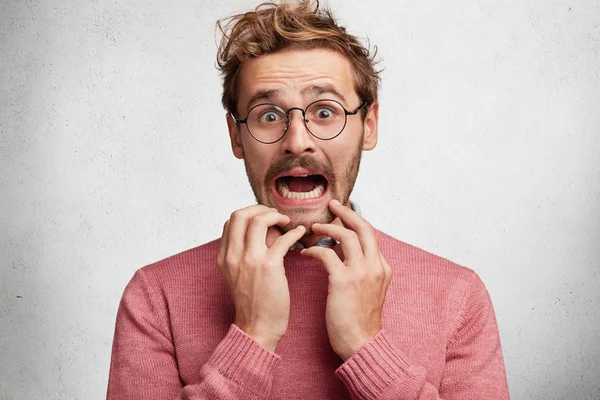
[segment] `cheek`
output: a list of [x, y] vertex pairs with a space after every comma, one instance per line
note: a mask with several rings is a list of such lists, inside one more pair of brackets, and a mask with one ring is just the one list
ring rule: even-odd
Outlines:
[[338, 176], [344, 173], [351, 161], [358, 145], [359, 144], [354, 143], [342, 142], [340, 144], [330, 148], [326, 154], [329, 161], [335, 172]]
[[272, 159], [272, 154], [264, 149], [258, 149], [254, 147], [250, 146], [245, 146], [244, 150], [244, 154], [245, 160], [255, 174], [262, 176], [266, 173]]

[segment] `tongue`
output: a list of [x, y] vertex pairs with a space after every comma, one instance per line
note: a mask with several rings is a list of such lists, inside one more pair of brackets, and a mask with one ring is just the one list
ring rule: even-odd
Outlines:
[[310, 176], [308, 177], [290, 177], [288, 181], [288, 189], [293, 192], [308, 192], [312, 191], [315, 187], [315, 180]]

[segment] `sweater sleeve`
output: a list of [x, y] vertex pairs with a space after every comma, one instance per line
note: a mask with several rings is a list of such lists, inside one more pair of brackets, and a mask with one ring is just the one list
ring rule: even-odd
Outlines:
[[499, 333], [491, 300], [483, 283], [474, 272], [464, 296], [457, 317], [453, 335], [447, 346], [445, 372], [439, 388], [427, 382], [427, 372], [423, 367], [415, 365], [397, 348], [392, 344], [384, 329], [380, 332], [340, 366], [336, 373], [344, 383], [353, 399], [433, 400], [494, 399], [500, 400], [509, 399], [509, 394], [500, 343]]
[[125, 289], [117, 315], [110, 369], [107, 396], [108, 400], [132, 399], [267, 399], [271, 389], [274, 371], [280, 357], [264, 348], [233, 324], [227, 334], [217, 346], [205, 364], [199, 366], [201, 373], [201, 380], [185, 386], [180, 378], [174, 346], [168, 323], [167, 310], [157, 306], [158, 302], [153, 297], [143, 270], [138, 270]]

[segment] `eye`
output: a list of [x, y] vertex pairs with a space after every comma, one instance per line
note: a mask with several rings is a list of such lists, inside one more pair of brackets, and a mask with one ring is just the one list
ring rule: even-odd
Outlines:
[[321, 100], [310, 105], [306, 112], [309, 120], [313, 121], [314, 123], [321, 124], [327, 124], [334, 123], [338, 121], [344, 117], [343, 107], [338, 102], [331, 100]]
[[274, 123], [279, 121], [283, 118], [282, 117], [280, 113], [274, 110], [270, 110], [262, 113], [259, 118], [261, 122], [268, 123]]
[[334, 112], [330, 108], [321, 106], [322, 107], [317, 108], [317, 109], [314, 114], [318, 119], [328, 119], [334, 116]]

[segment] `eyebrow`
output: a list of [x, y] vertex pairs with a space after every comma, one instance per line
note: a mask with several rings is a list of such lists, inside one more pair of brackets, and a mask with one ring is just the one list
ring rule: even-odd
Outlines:
[[250, 97], [247, 107], [249, 110], [254, 104], [260, 100], [271, 100], [274, 98], [279, 98], [283, 97], [283, 91], [279, 89], [273, 89], [269, 90], [260, 90]]
[[323, 85], [312, 85], [302, 90], [301, 93], [303, 95], [313, 95], [318, 96], [324, 94], [332, 94], [340, 99], [344, 103], [346, 103], [346, 99], [333, 85], [329, 84]]
[[[343, 103], [347, 103], [345, 97], [332, 85], [326, 84], [324, 85], [312, 85], [305, 88], [301, 91], [301, 95], [305, 96], [307, 95], [318, 96], [324, 94], [331, 94], [339, 98]], [[270, 90], [260, 90], [250, 97], [247, 107], [247, 109], [251, 108], [256, 103], [261, 100], [266, 100], [275, 101], [273, 100], [283, 98], [283, 91], [280, 89], [272, 89]]]

